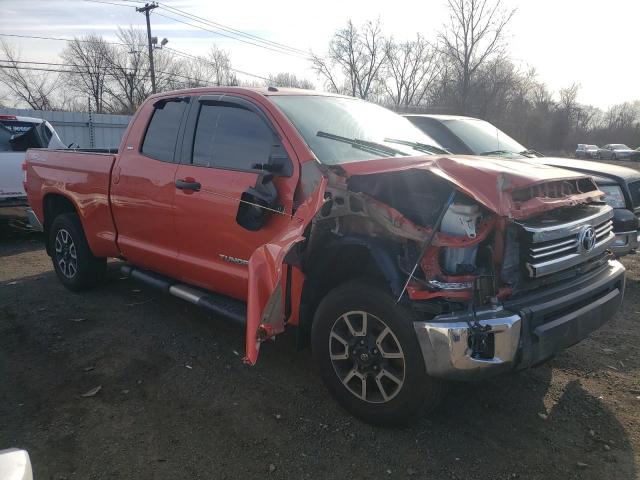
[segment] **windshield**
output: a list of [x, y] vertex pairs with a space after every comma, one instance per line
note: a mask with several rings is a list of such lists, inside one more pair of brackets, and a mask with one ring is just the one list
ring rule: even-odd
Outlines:
[[614, 144], [613, 143], [612, 148], [617, 150], [624, 149], [629, 149], [629, 147], [623, 144]]
[[435, 153], [441, 147], [436, 141], [422, 132], [405, 118], [387, 109], [368, 102], [352, 98], [321, 96], [286, 95], [269, 97], [289, 119], [297, 129], [320, 162], [329, 165], [366, 160], [388, 156], [415, 156]]
[[526, 148], [504, 133], [491, 124], [483, 120], [468, 118], [470, 119], [459, 119], [443, 120], [446, 126], [456, 135], [463, 140], [466, 145], [471, 149], [474, 154], [479, 155], [493, 153], [511, 153], [518, 154], [527, 150]]
[[588, 150], [598, 150], [598, 147], [595, 145], [586, 145], [585, 149]]

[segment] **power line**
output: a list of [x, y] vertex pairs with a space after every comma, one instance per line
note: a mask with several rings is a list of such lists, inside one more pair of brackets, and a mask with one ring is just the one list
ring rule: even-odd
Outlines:
[[[0, 36], [9, 37], [23, 38], [45, 40], [63, 41], [70, 42], [76, 41], [82, 43], [96, 43], [91, 40], [75, 39], [56, 37], [37, 36], [16, 34], [8, 34], [0, 33]], [[194, 59], [206, 63], [213, 65], [213, 63], [206, 60], [205, 58], [196, 56], [168, 47], [164, 47], [165, 49], [188, 58]], [[228, 69], [239, 74], [245, 75], [267, 81], [271, 81], [266, 77], [262, 76], [230, 67]], [[147, 46], [143, 44], [137, 45], [132, 45], [120, 42], [105, 42], [105, 44], [125, 46], [130, 47], [132, 46], [141, 47]]]
[[[258, 47], [304, 59], [310, 59], [308, 53], [303, 50], [280, 43], [276, 42], [221, 24], [162, 3], [160, 8], [174, 15], [176, 15], [203, 24], [217, 28], [214, 30], [173, 17], [161, 14], [156, 12], [156, 14], [164, 18], [225, 37]], [[129, 5], [121, 3], [116, 3], [104, 0], [82, 0], [86, 2], [98, 3], [126, 7], [132, 7], [143, 2], [136, 0], [120, 0], [123, 1], [131, 1], [135, 5]], [[222, 33], [220, 30], [227, 33]]]
[[[6, 37], [10, 37], [32, 39], [48, 40], [59, 41], [71, 42], [88, 43], [95, 43], [95, 40], [89, 40], [77, 38], [51, 37], [39, 36], [16, 34], [10, 34], [0, 33], [0, 36]], [[106, 41], [101, 38], [101, 41], [106, 44], [113, 45], [142, 47], [146, 46], [145, 44], [135, 45], [131, 45], [126, 43], [118, 42], [110, 42]]]
[[294, 53], [279, 49], [274, 48], [247, 40], [223, 33], [219, 31], [208, 28], [198, 25], [173, 17], [162, 14], [156, 12], [155, 15], [171, 20], [206, 31], [213, 33], [217, 35], [235, 40], [258, 47], [269, 50], [274, 52], [291, 56], [298, 58], [304, 59], [308, 59], [308, 57], [303, 57], [299, 54]]
[[205, 18], [165, 4], [162, 2], [158, 2], [162, 9], [173, 11], [173, 13], [196, 20], [202, 23], [217, 27], [217, 28], [249, 38], [251, 38], [261, 42], [270, 44], [277, 47], [286, 49], [296, 53], [308, 56], [308, 52], [285, 44], [266, 39], [262, 37], [239, 30]]
[[[215, 64], [203, 57], [197, 56], [192, 55], [182, 51], [167, 47], [164, 48], [180, 56], [191, 59], [195, 60], [215, 66]], [[271, 81], [269, 78], [248, 72], [237, 69], [230, 67], [226, 67], [230, 70], [239, 74], [245, 75], [263, 80], [267, 82]]]
[[134, 6], [125, 4], [111, 2], [103, 0], [82, 0], [85, 2], [98, 3], [102, 4], [106, 4], [110, 5], [119, 6], [131, 8]]
[[[15, 64], [26, 64], [29, 66], [27, 67], [16, 66], [17, 69], [30, 69], [35, 70], [35, 68], [31, 68], [31, 65], [41, 65], [63, 67], [69, 68], [72, 70], [60, 70], [60, 72], [67, 73], [90, 73], [97, 70], [104, 70], [114, 76], [118, 76], [112, 71], [114, 67], [104, 66], [92, 66], [86, 69], [79, 65], [75, 65], [62, 63], [47, 62], [29, 61], [5, 59], [0, 59], [0, 62]], [[196, 82], [201, 82], [203, 79], [198, 79], [174, 72], [156, 71], [160, 74], [182, 78]], [[131, 71], [135, 72], [140, 70], [134, 68], [118, 66], [117, 69], [127, 71]], [[139, 78], [148, 78], [148, 75], [141, 73], [132, 76]], [[11, 65], [0, 65], [0, 68], [11, 68]]]

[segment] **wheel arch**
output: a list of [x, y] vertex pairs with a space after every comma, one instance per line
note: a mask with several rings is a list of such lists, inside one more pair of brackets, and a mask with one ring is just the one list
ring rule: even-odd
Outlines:
[[402, 287], [402, 277], [388, 245], [381, 241], [370, 238], [354, 236], [348, 236], [329, 243], [320, 250], [312, 253], [305, 269], [305, 278], [300, 299], [300, 307], [297, 339], [298, 349], [306, 348], [310, 342], [311, 328], [315, 312], [320, 302], [330, 290], [344, 283], [354, 279], [364, 277], [377, 280], [382, 284], [386, 284], [390, 292], [398, 295]]
[[[44, 221], [43, 228], [45, 236], [48, 240], [50, 228], [54, 220], [58, 215], [66, 213], [74, 213], [78, 214], [78, 210], [73, 202], [67, 197], [59, 193], [48, 193], [43, 198], [43, 213]], [[51, 256], [50, 246], [48, 241], [46, 241], [46, 250], [48, 255]]]

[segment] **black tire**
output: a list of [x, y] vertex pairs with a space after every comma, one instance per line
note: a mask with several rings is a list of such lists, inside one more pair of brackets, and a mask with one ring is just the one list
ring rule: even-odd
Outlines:
[[[445, 382], [427, 376], [423, 358], [413, 325], [413, 312], [397, 304], [391, 294], [378, 284], [362, 280], [354, 280], [339, 286], [328, 293], [317, 308], [312, 327], [312, 347], [314, 359], [327, 388], [338, 403], [353, 415], [368, 423], [383, 426], [404, 426], [419, 413], [428, 413], [440, 403], [446, 391]], [[387, 334], [382, 340], [398, 343], [399, 349], [390, 348], [385, 353], [386, 346], [377, 351], [371, 339], [372, 335], [350, 338], [349, 348], [340, 340], [337, 345], [345, 345], [343, 353], [335, 352], [336, 340], [333, 336], [344, 321], [343, 316], [349, 312], [356, 315], [367, 311], [371, 331], [379, 323], [389, 328], [393, 335]], [[399, 363], [390, 366], [391, 361], [402, 362], [402, 385], [379, 376], [388, 369], [399, 379]], [[362, 356], [356, 347], [364, 351], [367, 359], [376, 362], [383, 361], [378, 366], [360, 363]], [[388, 359], [379, 357], [402, 354], [403, 359]], [[355, 387], [365, 390], [364, 397], [352, 392]], [[349, 359], [334, 360], [337, 355], [349, 355]], [[367, 340], [368, 345], [360, 346], [358, 338]], [[348, 340], [345, 333], [337, 332], [342, 340]], [[366, 328], [361, 328], [362, 322], [358, 333], [366, 332]], [[352, 316], [349, 324], [358, 322]], [[345, 378], [351, 378], [352, 382], [344, 383]], [[366, 376], [366, 380], [362, 380], [361, 375]], [[381, 386], [385, 379], [385, 389]]]
[[78, 215], [74, 213], [65, 213], [56, 217], [52, 223], [49, 233], [49, 248], [54, 268], [59, 280], [64, 286], [73, 291], [82, 291], [96, 286], [104, 277], [106, 270], [106, 258], [95, 257], [89, 247]]

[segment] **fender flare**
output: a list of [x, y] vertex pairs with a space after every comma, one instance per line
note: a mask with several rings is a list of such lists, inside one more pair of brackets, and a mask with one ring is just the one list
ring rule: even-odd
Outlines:
[[308, 345], [311, 326], [317, 306], [322, 299], [323, 295], [318, 293], [320, 283], [332, 266], [331, 258], [340, 255], [340, 249], [347, 246], [355, 246], [365, 249], [373, 263], [385, 280], [394, 296], [398, 296], [403, 286], [403, 277], [396, 261], [393, 257], [388, 245], [383, 241], [373, 238], [353, 235], [342, 237], [330, 242], [314, 256], [308, 266], [300, 299], [300, 312], [297, 336], [298, 348], [302, 349]]

